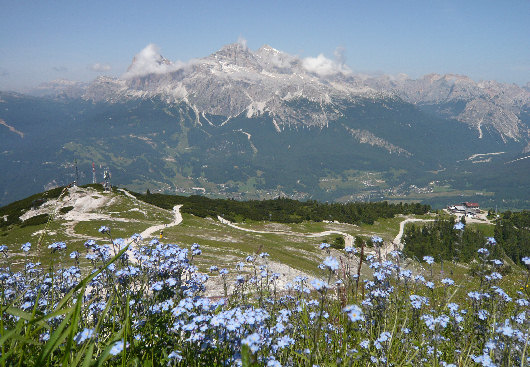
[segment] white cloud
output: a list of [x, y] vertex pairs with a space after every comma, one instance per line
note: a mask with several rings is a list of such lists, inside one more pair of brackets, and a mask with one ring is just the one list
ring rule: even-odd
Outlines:
[[279, 54], [274, 54], [274, 55], [270, 57], [270, 62], [275, 66], [279, 68], [283, 68], [290, 67], [292, 62], [295, 61], [295, 58], [290, 56], [291, 55]]
[[238, 38], [237, 42], [243, 49], [247, 49], [247, 40], [243, 37], [240, 35]]
[[111, 70], [111, 66], [108, 64], [95, 63], [89, 66], [90, 71], [91, 70], [97, 72], [105, 72]]
[[342, 47], [338, 47], [334, 52], [335, 60], [330, 59], [321, 54], [316, 57], [307, 57], [302, 60], [302, 64], [305, 69], [320, 76], [329, 76], [340, 73], [345, 74], [350, 74], [351, 70], [345, 63], [345, 54], [344, 56], [345, 49]]
[[345, 51], [346, 51], [344, 47], [340, 46], [335, 49], [334, 54], [336, 62], [340, 65], [345, 65], [346, 60]]
[[183, 62], [178, 62], [174, 63], [162, 57], [159, 52], [160, 50], [158, 46], [154, 44], [149, 44], [133, 58], [133, 62], [129, 67], [126, 73], [121, 77], [126, 78], [132, 78], [150, 74], [162, 74], [174, 71], [184, 66]]

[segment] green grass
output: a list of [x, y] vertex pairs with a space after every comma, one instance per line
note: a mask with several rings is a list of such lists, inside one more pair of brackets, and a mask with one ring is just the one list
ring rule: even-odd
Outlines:
[[86, 236], [95, 238], [95, 239], [104, 237], [97, 230], [102, 226], [107, 226], [111, 228], [111, 233], [114, 238], [122, 237], [126, 238], [135, 233], [139, 233], [151, 226], [150, 223], [138, 222], [127, 222], [107, 220], [95, 220], [91, 221], [82, 221], [75, 225], [74, 229], [75, 233]]
[[[243, 260], [248, 255], [263, 252], [269, 253], [272, 261], [279, 262], [293, 267], [300, 270], [313, 272], [320, 261], [318, 246], [319, 238], [306, 238], [294, 235], [290, 236], [274, 234], [260, 234], [239, 230], [209, 219], [204, 219], [185, 214], [181, 225], [164, 229], [164, 238], [166, 242], [172, 242], [188, 246], [196, 242], [205, 248], [205, 253], [212, 253], [221, 255], [211, 257], [203, 264], [201, 258], [197, 259], [203, 268], [211, 264], [216, 264], [220, 266], [233, 266], [235, 262]], [[229, 260], [219, 265], [223, 257], [227, 257]]]
[[474, 229], [477, 230], [477, 229], [483, 232], [485, 236], [489, 237], [493, 237], [494, 235], [495, 226], [494, 224], [480, 223], [468, 223], [469, 227]]
[[[203, 246], [207, 255], [197, 259], [199, 268], [204, 271], [211, 265], [231, 267], [237, 262], [243, 260], [248, 255], [267, 251], [271, 256], [271, 261], [278, 262], [308, 273], [314, 273], [317, 265], [321, 262], [323, 254], [318, 247], [319, 243], [332, 241], [334, 235], [327, 235], [319, 237], [311, 237], [307, 235], [327, 231], [336, 231], [368, 237], [375, 234], [380, 236], [386, 241], [392, 241], [398, 232], [400, 223], [404, 218], [400, 216], [387, 219], [381, 218], [372, 225], [363, 224], [359, 226], [350, 224], [317, 222], [308, 222], [283, 224], [266, 221], [248, 221], [236, 224], [240, 227], [260, 231], [276, 231], [290, 233], [286, 234], [244, 232], [220, 223], [217, 219], [203, 218], [184, 213], [182, 223], [178, 226], [164, 229], [164, 242], [175, 243], [187, 247], [194, 243], [198, 243]], [[112, 199], [106, 207], [94, 211], [111, 217], [107, 220], [87, 220], [76, 223], [72, 229], [75, 236], [67, 235], [68, 223], [62, 220], [56, 220], [51, 223], [44, 241], [45, 246], [37, 251], [32, 261], [40, 260], [44, 263], [51, 261], [51, 254], [47, 247], [51, 242], [62, 241], [67, 243], [69, 253], [75, 250], [84, 252], [84, 242], [88, 239], [94, 239], [101, 243], [108, 243], [108, 239], [97, 230], [104, 225], [110, 227], [113, 238], [121, 237], [125, 238], [135, 233], [139, 233], [151, 226], [171, 222], [174, 218], [173, 212], [130, 198], [118, 191], [113, 191]], [[14, 226], [11, 230], [0, 232], [0, 242], [10, 244], [17, 244], [17, 252], [21, 243], [30, 242], [36, 244], [38, 237], [33, 233], [44, 230], [44, 225], [24, 227]], [[431, 219], [430, 215], [416, 216], [416, 218]], [[154, 233], [152, 237], [158, 237], [158, 233]], [[69, 262], [69, 257], [61, 260]], [[16, 257], [18, 262], [23, 257]], [[102, 194], [94, 193], [97, 197]]]
[[107, 206], [105, 210], [106, 213], [110, 213], [111, 217], [142, 221], [163, 223], [166, 222], [170, 222], [174, 217], [172, 212], [162, 209], [138, 200], [132, 200], [120, 192], [115, 198], [111, 205]]
[[[359, 304], [370, 295], [363, 286], [358, 293], [339, 268], [334, 275], [317, 270], [317, 266], [327, 254], [318, 248], [318, 244], [331, 236], [311, 237], [307, 234], [333, 230], [366, 236], [376, 234], [387, 240], [394, 239], [403, 217], [377, 220], [373, 225], [356, 225], [316, 222], [289, 224], [249, 221], [238, 226], [255, 230], [293, 232], [289, 234], [246, 232], [221, 223], [215, 219], [183, 214], [183, 223], [165, 229], [163, 241], [189, 248], [195, 242], [200, 244], [203, 254], [192, 260], [201, 272], [206, 272], [210, 264], [230, 269], [230, 284], [235, 276], [234, 265], [249, 255], [268, 251], [271, 272], [280, 271], [271, 262], [284, 264], [315, 277], [328, 277], [329, 282], [344, 276], [344, 284], [350, 284], [344, 292], [325, 292], [322, 296], [316, 291], [295, 297], [315, 297], [328, 316], [316, 318], [310, 322], [310, 306], [297, 308], [291, 305], [293, 327], [288, 329], [297, 344], [273, 353], [276, 357], [283, 353], [283, 363], [293, 359], [296, 365], [312, 365], [312, 361], [294, 351], [309, 349], [319, 365], [334, 365], [339, 358], [350, 358], [349, 351], [358, 348], [363, 354], [354, 354], [351, 365], [369, 365], [370, 356], [386, 354], [384, 359], [395, 365], [441, 365], [438, 361], [429, 359], [424, 363], [413, 347], [422, 348], [425, 354], [430, 337], [436, 347], [441, 346], [456, 363], [461, 354], [453, 352], [458, 348], [473, 354], [483, 351], [473, 323], [474, 311], [467, 293], [481, 287], [480, 277], [471, 275], [470, 270], [475, 264], [436, 263], [431, 266], [408, 259], [401, 259], [401, 265], [435, 283], [433, 292], [420, 282], [391, 279], [386, 286], [383, 281], [378, 287], [396, 286], [385, 301], [384, 311], [364, 309], [365, 321], [352, 324], [345, 318], [344, 305]], [[44, 314], [35, 314], [35, 309], [26, 311], [3, 304], [1, 322], [10, 321], [2, 336], [2, 357], [11, 353], [15, 356], [8, 362], [19, 360], [21, 364], [77, 366], [84, 360], [95, 365], [147, 365], [168, 364], [167, 355], [173, 350], [182, 351], [185, 365], [221, 365], [229, 355], [240, 352], [249, 366], [249, 351], [235, 343], [235, 350], [223, 355], [222, 345], [206, 351], [197, 344], [184, 341], [189, 335], [182, 330], [177, 333], [168, 332], [175, 317], [168, 312], [144, 312], [169, 297], [177, 304], [181, 300], [179, 293], [147, 291], [155, 281], [168, 280], [160, 276], [161, 259], [153, 261], [152, 269], [137, 277], [133, 287], [128, 287], [125, 278], [118, 279], [113, 271], [100, 278], [106, 286], [95, 290], [95, 298], [88, 301], [90, 305], [103, 298], [106, 307], [91, 318], [80, 307], [86, 307], [84, 286], [91, 278], [87, 278], [77, 288], [78, 294], [72, 288], [53, 286], [48, 289], [54, 299]], [[119, 194], [113, 194], [116, 200], [98, 211], [111, 216], [108, 220], [81, 221], [74, 226], [74, 237], [67, 234], [68, 223], [60, 219], [50, 223], [42, 246], [37, 247], [34, 232], [43, 229], [44, 225], [22, 227], [15, 225], [8, 231], [0, 232], [1, 243], [6, 243], [19, 252], [20, 244], [30, 241], [34, 243], [27, 261], [42, 261], [45, 271], [51, 263], [69, 266], [75, 263], [68, 255], [73, 249], [84, 253], [84, 238], [94, 238], [99, 244], [109, 243], [109, 237], [98, 232], [100, 225], [110, 226], [113, 237], [127, 237], [152, 225], [168, 222], [173, 219], [173, 212], [143, 204]], [[467, 311], [470, 322], [451, 337], [459, 338], [454, 343], [434, 337], [423, 325], [417, 312], [412, 310], [408, 300], [411, 294], [423, 295], [429, 298], [429, 306], [421, 312], [436, 315], [446, 314], [446, 302], [459, 302]], [[234, 293], [226, 302], [229, 307], [241, 305], [248, 310], [251, 306], [266, 308], [272, 322], [276, 319], [277, 305]], [[526, 273], [520, 267], [512, 266], [499, 283], [513, 298], [524, 283]], [[361, 340], [377, 340], [384, 331], [393, 334], [384, 353], [375, 348], [365, 352], [358, 346]], [[513, 306], [498, 308], [485, 329], [485, 335], [495, 327], [494, 321], [510, 317]], [[85, 327], [93, 328], [97, 337], [79, 345], [73, 337]], [[0, 258], [0, 267], [8, 266], [21, 270], [25, 257], [17, 255], [8, 259]], [[110, 347], [121, 338], [127, 340], [128, 348], [115, 357], [109, 356]], [[67, 243], [67, 251], [52, 254], [46, 245], [61, 240]], [[43, 328], [52, 327], [49, 342], [40, 341]], [[457, 283], [448, 290], [440, 281], [448, 276]], [[493, 232], [493, 225], [471, 224], [489, 234]], [[255, 327], [249, 325], [236, 330], [235, 334], [255, 332]], [[365, 264], [361, 278], [366, 281], [372, 277], [371, 271]], [[133, 339], [137, 320], [143, 340]], [[404, 326], [410, 327], [413, 333], [406, 336], [399, 331]], [[89, 265], [85, 260], [81, 264], [82, 272], [90, 273]], [[345, 253], [333, 250], [332, 255], [342, 261]], [[174, 276], [186, 278], [191, 274], [185, 269]], [[181, 316], [182, 325], [190, 321], [194, 315]], [[249, 276], [253, 266], [247, 265], [242, 274]], [[62, 322], [51, 322], [59, 314], [65, 316]], [[220, 305], [209, 317], [224, 310]], [[270, 290], [265, 289], [264, 297], [270, 296]], [[458, 365], [472, 366], [469, 361]], [[415, 216], [426, 220], [431, 216]], [[23, 299], [15, 307], [22, 307]], [[218, 330], [210, 334], [214, 339]], [[256, 289], [256, 296], [263, 292]], [[266, 330], [273, 330], [271, 323]], [[118, 267], [124, 265], [116, 261]]]
[[[153, 225], [168, 223], [174, 219], [174, 213], [137, 200], [133, 200], [116, 190], [112, 195], [110, 205], [89, 212], [110, 215], [110, 220], [81, 221], [74, 225], [61, 218], [60, 209], [63, 203], [59, 203], [55, 219], [46, 224], [24, 226], [15, 224], [5, 228], [0, 228], [0, 244], [8, 245], [13, 268], [17, 270], [25, 259], [20, 248], [21, 244], [28, 242], [32, 243], [32, 250], [27, 260], [35, 262], [39, 261], [45, 264], [51, 263], [52, 256], [47, 247], [51, 243], [61, 241], [67, 243], [67, 253], [74, 251], [84, 252], [84, 242], [88, 239], [109, 241], [97, 230], [103, 225], [111, 227], [114, 238], [125, 237], [138, 233]], [[54, 261], [74, 265], [68, 256], [55, 256]], [[95, 199], [100, 198], [102, 193], [86, 191]], [[41, 247], [37, 244], [44, 232]], [[53, 208], [47, 214], [52, 214]]]
[[[184, 213], [180, 226], [165, 228], [163, 241], [186, 246], [197, 243], [204, 247], [209, 255], [198, 259], [199, 269], [204, 270], [210, 265], [217, 264], [222, 258], [228, 268], [236, 262], [243, 260], [248, 255], [260, 252], [269, 252], [272, 260], [312, 274], [320, 262], [322, 254], [317, 245], [325, 241], [330, 242], [333, 236], [309, 237], [308, 234], [329, 231], [338, 231], [348, 233], [354, 236], [378, 234], [386, 240], [392, 240], [398, 232], [400, 223], [404, 218], [380, 219], [373, 225], [357, 225], [319, 222], [304, 222], [296, 224], [279, 224], [266, 221], [238, 223], [240, 227], [261, 231], [273, 231], [290, 232], [294, 234], [264, 234], [247, 232], [230, 227], [210, 218], [201, 218]], [[65, 229], [67, 224], [63, 221], [56, 221], [51, 224], [45, 239], [46, 244], [62, 240], [68, 244], [68, 252], [75, 250], [83, 252], [85, 239], [108, 240], [97, 230], [104, 225], [110, 227], [114, 238], [127, 237], [134, 233], [139, 233], [153, 225], [170, 222], [173, 218], [173, 212], [132, 200], [119, 193], [110, 206], [105, 208], [104, 213], [111, 213], [111, 218], [107, 220], [80, 221], [73, 227], [76, 237], [67, 236]], [[32, 233], [44, 229], [44, 225], [21, 228], [17, 226], [5, 234], [3, 243], [24, 243], [29, 241], [35, 244], [38, 237]], [[50, 256], [46, 247], [40, 253], [42, 263], [50, 262]], [[131, 209], [143, 210], [144, 213]], [[152, 237], [158, 237], [156, 232]]]
[[361, 234], [376, 234], [383, 238], [383, 240], [388, 241], [392, 241], [399, 232], [399, 228], [400, 224], [404, 219], [403, 217], [396, 217], [392, 218], [381, 218], [372, 225], [361, 224]]
[[[36, 245], [42, 233], [46, 227], [45, 223], [40, 225], [23, 227], [16, 225], [4, 230], [0, 230], [0, 243], [9, 245], [9, 247], [18, 251], [21, 244], [28, 242]], [[72, 238], [66, 234], [64, 230], [64, 226], [65, 222], [62, 220], [55, 220], [50, 222], [47, 232], [43, 239], [43, 244], [61, 241], [67, 241]]]

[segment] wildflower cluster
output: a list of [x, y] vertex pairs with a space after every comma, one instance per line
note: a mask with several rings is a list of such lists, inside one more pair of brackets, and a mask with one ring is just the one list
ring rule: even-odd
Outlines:
[[[423, 260], [432, 268], [428, 275], [399, 265], [406, 263], [400, 251], [394, 251], [385, 260], [373, 254], [360, 258], [356, 248], [348, 246], [343, 253], [331, 250], [328, 244], [319, 245], [324, 252], [315, 278], [297, 277], [283, 287], [279, 284], [280, 275], [271, 271], [268, 253], [250, 254], [233, 268], [211, 265], [208, 274], [199, 271], [193, 260], [203, 253], [198, 243], [187, 248], [154, 240], [146, 244], [137, 234], [128, 241], [116, 238], [106, 245], [87, 240], [85, 254], [75, 251], [69, 255], [77, 265], [46, 269], [39, 263], [26, 263], [22, 272], [13, 272], [6, 266], [0, 270], [2, 358], [7, 364], [50, 365], [133, 364], [226, 366], [231, 365], [291, 366], [336, 365], [372, 366], [391, 365], [433, 366], [480, 365], [484, 366], [527, 365], [530, 361], [526, 352], [530, 326], [530, 301], [523, 291], [509, 293], [502, 288], [502, 276], [497, 270], [503, 261], [489, 258], [489, 252], [481, 250], [482, 269], [478, 288], [466, 290], [458, 300], [452, 298], [461, 285], [449, 277], [433, 277], [432, 269], [434, 258], [426, 256]], [[223, 285], [223, 297], [205, 297], [209, 278], [217, 278]], [[66, 251], [66, 243], [54, 243], [48, 247], [56, 257]], [[90, 269], [79, 268], [79, 259], [84, 257], [89, 261]], [[31, 251], [31, 244], [21, 245], [25, 253]], [[102, 227], [99, 231], [110, 236], [110, 228]], [[363, 261], [369, 269], [360, 275]], [[485, 249], [496, 244], [488, 238]], [[0, 251], [8, 255], [7, 246]]]

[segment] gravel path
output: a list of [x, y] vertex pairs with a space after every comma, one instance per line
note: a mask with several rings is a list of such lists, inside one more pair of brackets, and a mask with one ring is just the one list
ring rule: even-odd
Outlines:
[[[150, 227], [146, 229], [142, 232], [140, 234], [143, 239], [147, 239], [148, 237], [152, 236], [152, 234], [173, 226], [179, 225], [183, 220], [182, 216], [180, 212], [181, 205], [177, 205], [173, 207], [173, 211], [175, 218], [171, 223], [167, 224], [155, 225]], [[126, 190], [122, 189], [118, 189], [118, 191], [122, 192], [128, 197], [137, 201], [138, 200], [135, 196], [131, 194]]]
[[314, 233], [305, 234], [292, 232], [288, 231], [262, 231], [249, 229], [238, 226], [231, 222], [225, 219], [220, 216], [218, 216], [219, 221], [224, 224], [236, 229], [248, 232], [264, 234], [279, 234], [296, 236], [319, 237], [335, 234], [343, 235], [345, 242], [345, 246], [353, 246], [353, 236], [349, 234], [340, 231], [332, 230]]
[[183, 221], [182, 216], [180, 212], [180, 207], [181, 209], [182, 205], [177, 205], [173, 207], [173, 210], [175, 217], [174, 221], [168, 224], [164, 224], [152, 226], [143, 231], [140, 235], [141, 235], [143, 239], [146, 239], [152, 235], [153, 233], [158, 232], [167, 228], [178, 225]]
[[427, 219], [411, 218], [407, 218], [400, 222], [400, 229], [398, 234], [391, 243], [389, 242], [385, 243], [381, 249], [381, 256], [386, 257], [391, 251], [396, 250], [402, 250], [403, 247], [401, 241], [402, 237], [404, 233], [404, 228], [407, 223], [416, 222], [431, 222], [435, 219]]

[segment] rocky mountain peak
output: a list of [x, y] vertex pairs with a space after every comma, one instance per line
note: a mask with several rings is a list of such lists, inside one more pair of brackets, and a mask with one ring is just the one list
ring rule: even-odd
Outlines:
[[157, 46], [153, 44], [148, 44], [141, 52], [134, 56], [132, 62], [123, 76], [124, 79], [129, 79], [150, 74], [164, 74], [175, 70], [178, 66], [175, 65], [170, 61], [161, 55]]
[[[348, 73], [343, 73], [344, 66], [323, 56], [302, 59], [276, 49], [267, 44], [254, 51], [250, 50], [243, 41], [224, 46], [219, 50], [204, 58], [187, 63], [172, 62], [163, 57], [156, 45], [150, 44], [135, 56], [126, 73], [119, 79], [100, 77], [87, 86], [57, 82], [51, 87], [44, 87], [36, 93], [58, 96], [61, 89], [67, 95], [94, 100], [118, 101], [122, 99], [162, 97], [170, 101], [183, 101], [190, 104], [197, 115], [204, 113], [230, 118], [245, 112], [249, 116], [266, 111], [272, 115], [278, 125], [287, 124], [324, 126], [341, 115], [340, 106], [355, 102], [358, 97], [385, 98], [392, 95], [423, 108], [428, 108], [446, 118], [455, 119], [477, 130], [477, 137], [482, 137], [483, 131], [495, 131], [502, 139], [523, 140], [528, 139], [530, 129], [523, 114], [530, 110], [530, 82], [524, 87], [492, 81], [476, 82], [465, 75], [432, 73], [417, 79], [412, 79], [405, 75], [391, 76], [387, 75], [371, 76], [356, 74], [347, 69]], [[292, 103], [297, 100], [308, 101], [318, 107], [303, 111], [302, 104]]]
[[259, 61], [257, 60], [255, 56], [249, 48], [244, 44], [238, 42], [224, 46], [219, 50], [211, 55], [209, 59], [215, 60], [217, 62], [222, 64], [223, 66], [228, 65], [245, 67], [258, 70], [260, 69]]

